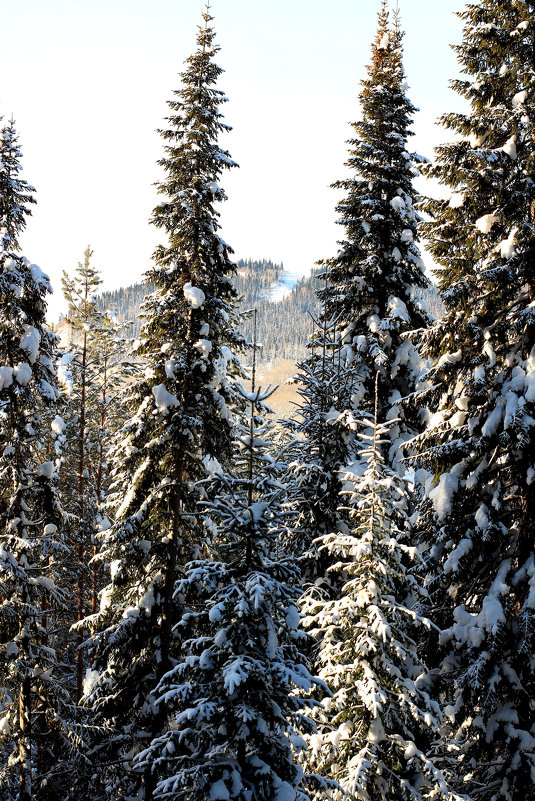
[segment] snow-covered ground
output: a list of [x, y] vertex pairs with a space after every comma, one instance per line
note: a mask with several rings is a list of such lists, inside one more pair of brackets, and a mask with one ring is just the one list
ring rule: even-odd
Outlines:
[[269, 300], [276, 302], [281, 300], [288, 295], [289, 295], [294, 285], [299, 281], [302, 276], [301, 274], [284, 270], [278, 282], [273, 284], [268, 295]]

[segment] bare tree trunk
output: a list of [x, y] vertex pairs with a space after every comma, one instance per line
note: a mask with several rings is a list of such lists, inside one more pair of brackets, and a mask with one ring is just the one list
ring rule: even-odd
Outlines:
[[160, 676], [170, 669], [170, 646], [173, 620], [172, 616], [174, 587], [176, 579], [176, 571], [178, 551], [181, 533], [181, 516], [183, 469], [183, 458], [180, 454], [175, 456], [174, 475], [174, 485], [171, 496], [170, 507], [169, 541], [167, 552], [167, 560], [164, 584], [163, 606], [161, 632], [161, 667]]
[[[81, 394], [79, 456], [78, 479], [78, 500], [79, 504], [78, 547], [77, 559], [78, 569], [77, 604], [77, 619], [79, 623], [84, 617], [84, 592], [85, 588], [84, 549], [85, 480], [85, 443], [86, 411], [86, 377], [87, 355], [87, 334], [84, 330], [81, 372]], [[83, 664], [84, 660], [81, 645], [83, 641], [83, 631], [79, 628], [77, 632], [76, 677], [76, 703], [79, 703], [83, 693]]]
[[[535, 198], [531, 200], [530, 209], [530, 220], [532, 228], [531, 235], [531, 246], [529, 252], [529, 257], [528, 261], [530, 266], [528, 274], [526, 277], [529, 290], [529, 296], [532, 303], [535, 299]], [[535, 164], [535, 120], [531, 120], [531, 132], [532, 144], [534, 152], [532, 155], [533, 160], [531, 170], [533, 171]], [[532, 68], [535, 72], [535, 33], [534, 31], [532, 43]], [[535, 13], [535, 3], [531, 2], [528, 7], [532, 15]]]
[[[19, 771], [19, 796], [18, 801], [32, 801], [31, 728], [32, 723], [31, 680], [30, 676], [25, 676], [21, 682], [18, 700], [18, 725], [19, 733], [18, 749]], [[19, 624], [19, 647], [22, 658], [28, 663], [30, 654], [30, 641], [28, 629], [29, 622], [27, 613], [21, 613]], [[21, 597], [21, 603], [23, 607], [29, 605], [30, 600], [25, 589]]]
[[[96, 479], [96, 494], [99, 504], [101, 500], [103, 477], [103, 466], [104, 450], [103, 445], [104, 427], [106, 419], [107, 368], [108, 364], [107, 356], [105, 357], [103, 366], [102, 405], [99, 423], [98, 461]], [[96, 563], [93, 561], [91, 581], [91, 613], [96, 615], [97, 607], [98, 581], [98, 569]], [[93, 556], [97, 556], [98, 546], [95, 540], [93, 547]]]

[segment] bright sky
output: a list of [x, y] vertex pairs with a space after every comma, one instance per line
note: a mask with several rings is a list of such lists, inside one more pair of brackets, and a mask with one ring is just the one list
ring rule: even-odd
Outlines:
[[[56, 294], [49, 307], [54, 317], [61, 307], [60, 271], [75, 269], [88, 243], [95, 250], [93, 264], [101, 271], [105, 289], [140, 281], [161, 234], [147, 224], [157, 196], [152, 184], [163, 176], [156, 163], [163, 150], [157, 130], [167, 112], [166, 101], [177, 87], [184, 60], [192, 51], [205, 0], [0, 0], [2, 43], [0, 50], [0, 115], [15, 117], [23, 152], [23, 177], [37, 188], [37, 203], [22, 239], [23, 253], [50, 275]], [[222, 176], [229, 199], [222, 207], [222, 235], [239, 257], [266, 258], [282, 262], [290, 270], [306, 274], [316, 260], [333, 255], [341, 232], [335, 224], [335, 205], [340, 195], [328, 186], [343, 175], [351, 121], [358, 117], [358, 93], [375, 32], [379, 0], [211, 0], [220, 51], [218, 62], [225, 70], [218, 86], [226, 93], [225, 119], [234, 129], [224, 144], [241, 167]], [[399, 0], [405, 36], [405, 62], [410, 98], [419, 108], [412, 148], [430, 158], [433, 146], [444, 139], [444, 132], [433, 125], [439, 114], [459, 107], [459, 100], [447, 86], [458, 66], [449, 45], [461, 41], [461, 24], [453, 12], [463, 8], [463, 0]]]

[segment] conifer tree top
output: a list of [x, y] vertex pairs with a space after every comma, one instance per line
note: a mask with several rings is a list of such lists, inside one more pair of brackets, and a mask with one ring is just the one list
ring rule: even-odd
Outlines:
[[[344, 198], [337, 204], [338, 221], [344, 228], [345, 236], [336, 255], [322, 263], [326, 285], [318, 294], [324, 302], [327, 319], [337, 319], [337, 345], [340, 365], [351, 369], [353, 378], [352, 408], [370, 408], [375, 373], [378, 369], [382, 374], [380, 406], [382, 416], [386, 415], [389, 404], [413, 391], [421, 369], [420, 361], [406, 336], [410, 331], [428, 325], [429, 317], [419, 289], [428, 286], [418, 246], [418, 225], [420, 218], [415, 208], [418, 194], [412, 183], [420, 163], [426, 160], [407, 150], [413, 113], [416, 109], [407, 97], [402, 58], [402, 33], [398, 14], [391, 20], [386, 1], [379, 8], [377, 29], [371, 50], [371, 60], [359, 94], [361, 112], [360, 119], [352, 124], [354, 135], [349, 141], [348, 177], [332, 185], [344, 191]], [[415, 419], [408, 427], [419, 427]]]
[[[187, 67], [181, 74], [181, 86], [168, 103], [171, 113], [166, 119], [168, 127], [158, 131], [166, 143], [164, 156], [159, 162], [167, 174], [166, 180], [158, 184], [158, 190], [164, 199], [155, 209], [152, 221], [158, 228], [163, 228], [170, 235], [168, 248], [160, 247], [155, 251], [155, 260], [158, 266], [173, 269], [181, 269], [186, 258], [191, 267], [210, 271], [219, 263], [216, 256], [220, 244], [226, 251], [227, 247], [222, 241], [214, 242], [219, 214], [213, 204], [226, 199], [225, 193], [218, 183], [222, 170], [235, 165], [228, 152], [219, 147], [218, 138], [221, 132], [229, 131], [230, 127], [222, 121], [220, 106], [228, 100], [223, 92], [214, 87], [223, 70], [213, 60], [220, 48], [214, 43], [215, 31], [210, 25], [212, 19], [207, 8], [203, 14], [204, 25], [198, 28], [196, 51], [186, 60]], [[216, 253], [210, 253], [210, 244], [215, 245]]]
[[[410, 127], [415, 108], [407, 97], [402, 58], [402, 33], [397, 16], [392, 27], [386, 1], [379, 10], [377, 32], [372, 46], [371, 61], [367, 68], [368, 77], [363, 81], [359, 96], [362, 113], [360, 120], [352, 124], [356, 136], [348, 141], [350, 147], [348, 165], [354, 174], [354, 178], [337, 182], [334, 186], [348, 191], [348, 195], [339, 205], [338, 210], [343, 213], [340, 222], [345, 226], [348, 241], [345, 246], [358, 243], [360, 247], [350, 252], [354, 262], [370, 258], [388, 274], [384, 267], [385, 260], [396, 262], [389, 251], [393, 248], [397, 225], [401, 222], [413, 229], [411, 243], [416, 237], [416, 216], [411, 214], [406, 202], [408, 197], [411, 203], [416, 194], [411, 182], [417, 171], [411, 163], [419, 158], [406, 152], [407, 140], [412, 134]], [[412, 254], [411, 262], [420, 264], [416, 254]], [[410, 243], [407, 233], [404, 238]]]
[[0, 130], [0, 256], [4, 253], [8, 252], [12, 253], [20, 250], [18, 239], [19, 234], [23, 231], [26, 225], [26, 217], [31, 215], [31, 209], [27, 206], [36, 202], [33, 196], [35, 189], [23, 179], [19, 177], [21, 152], [13, 118]]

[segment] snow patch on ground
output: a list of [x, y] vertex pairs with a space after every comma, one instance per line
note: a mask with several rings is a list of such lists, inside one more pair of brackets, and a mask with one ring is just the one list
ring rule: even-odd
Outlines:
[[283, 270], [279, 277], [278, 282], [272, 285], [267, 296], [267, 299], [272, 302], [278, 302], [289, 295], [302, 276], [295, 272]]

